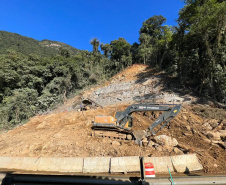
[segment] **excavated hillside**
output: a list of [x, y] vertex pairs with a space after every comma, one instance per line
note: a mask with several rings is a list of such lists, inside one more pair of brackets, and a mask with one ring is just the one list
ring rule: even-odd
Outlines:
[[[186, 89], [180, 87], [176, 79], [168, 77], [162, 72], [157, 72], [144, 65], [134, 65], [115, 76], [107, 83], [84, 92], [67, 102], [56, 110], [44, 115], [38, 115], [34, 117], [27, 123], [7, 132], [0, 133], [0, 156], [21, 156], [32, 157], [49, 156], [53, 157], [100, 156], [162, 156], [177, 155], [185, 153], [196, 153], [201, 162], [204, 167], [204, 172], [215, 173], [226, 173], [226, 111], [216, 107], [212, 102], [200, 103], [200, 99], [193, 95]], [[151, 103], [180, 104], [184, 105], [181, 111], [170, 123], [171, 124], [158, 132], [157, 136], [151, 138], [146, 146], [139, 147], [134, 141], [120, 140], [105, 137], [101, 138], [92, 136], [92, 121], [95, 115], [113, 115], [115, 111], [123, 111], [129, 104], [136, 103]], [[157, 113], [147, 112], [138, 112], [133, 113], [134, 123], [134, 130], [139, 130], [146, 129], [155, 118]], [[168, 139], [169, 143], [159, 141], [160, 137]]]

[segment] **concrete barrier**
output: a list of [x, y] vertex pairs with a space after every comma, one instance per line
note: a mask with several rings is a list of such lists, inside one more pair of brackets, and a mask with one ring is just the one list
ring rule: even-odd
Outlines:
[[110, 172], [112, 173], [123, 172], [125, 173], [130, 172], [140, 172], [140, 161], [138, 156], [133, 156], [131, 157], [115, 157], [111, 158]]
[[[133, 156], [131, 157], [95, 157], [79, 158], [68, 157], [60, 158], [42, 157], [38, 158], [32, 157], [0, 157], [0, 170], [4, 171], [23, 171], [46, 172], [55, 172], [62, 173], [66, 172], [75, 173], [109, 173], [109, 171], [112, 173], [125, 172], [123, 173], [132, 172], [140, 172], [140, 161], [138, 156]], [[144, 157], [144, 163], [149, 162], [153, 163], [154, 167], [155, 173], [168, 173], [167, 165], [172, 173], [174, 171], [179, 172], [187, 172], [191, 171], [202, 170], [203, 168], [195, 154], [189, 154], [187, 155], [182, 155], [167, 157]]]
[[15, 171], [27, 171], [54, 172], [67, 172], [82, 173], [83, 169], [83, 158], [75, 158], [71, 157], [59, 158], [43, 157], [39, 158], [31, 157], [0, 157], [0, 169], [2, 170]]
[[0, 157], [0, 169], [2, 170], [6, 170], [11, 171], [18, 170], [33, 171], [37, 171], [38, 166], [39, 158], [29, 157]]
[[110, 168], [110, 157], [86, 157], [85, 159], [84, 157], [83, 172], [84, 173], [108, 173]]
[[11, 165], [12, 158], [10, 157], [0, 157], [0, 169], [4, 170], [9, 168]]
[[16, 170], [33, 171], [37, 171], [39, 160], [39, 158], [31, 157], [12, 157], [10, 166], [9, 166], [12, 170]]
[[73, 159], [68, 158], [68, 160], [65, 160], [65, 158], [61, 158], [64, 160], [61, 161], [61, 165], [59, 167], [59, 171], [64, 172], [73, 172], [82, 173], [83, 171], [83, 167], [84, 159], [79, 157], [75, 158], [71, 158]]
[[177, 172], [182, 172], [182, 173], [191, 171], [202, 170], [203, 168], [198, 159], [196, 155], [197, 154], [189, 154], [185, 155], [181, 155], [166, 157], [144, 157], [144, 163], [149, 162], [153, 163], [155, 172], [158, 173], [168, 173], [168, 170], [167, 165], [172, 173], [174, 171]]
[[[24, 168], [21, 170], [34, 171], [38, 171], [39, 164], [40, 158], [34, 157], [21, 157], [20, 162], [21, 160], [20, 166], [13, 166], [16, 168], [14, 169], [19, 169]], [[14, 164], [16, 165], [16, 163]]]
[[174, 170], [170, 157], [144, 157], [144, 163], [150, 162], [153, 163], [154, 167], [155, 174], [156, 173], [168, 173], [168, 166], [171, 172], [175, 171]]
[[203, 167], [200, 163], [196, 155], [197, 154], [186, 154], [188, 155], [183, 155], [173, 156], [171, 157], [173, 166], [176, 172], [188, 172], [192, 171], [201, 170], [203, 169]]
[[55, 172], [67, 172], [82, 173], [83, 169], [83, 158], [72, 158], [68, 157], [62, 158], [48, 158], [44, 157], [39, 159], [38, 169], [36, 170], [40, 171]]

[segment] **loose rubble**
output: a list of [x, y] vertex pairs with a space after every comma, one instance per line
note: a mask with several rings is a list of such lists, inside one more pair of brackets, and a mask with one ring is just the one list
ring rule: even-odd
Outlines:
[[170, 136], [162, 135], [158, 135], [160, 136], [155, 136], [154, 139], [156, 143], [160, 145], [165, 146], [173, 147], [178, 145], [178, 141], [174, 138], [168, 137]]

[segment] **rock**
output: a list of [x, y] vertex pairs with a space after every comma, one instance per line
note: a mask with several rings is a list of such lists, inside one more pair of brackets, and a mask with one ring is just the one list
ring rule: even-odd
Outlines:
[[151, 84], [153, 82], [151, 81], [153, 80], [149, 79], [147, 80], [141, 84], [145, 86]]
[[207, 138], [203, 138], [205, 142], [206, 141], [207, 143], [211, 143], [211, 140]]
[[193, 127], [191, 130], [193, 134], [197, 133], [197, 132]]
[[159, 145], [154, 148], [158, 151], [161, 152], [163, 151], [163, 150], [161, 146]]
[[145, 139], [142, 139], [142, 142], [143, 146], [147, 146], [148, 145], [148, 141], [147, 138], [143, 138]]
[[214, 119], [210, 119], [208, 122], [208, 123], [211, 127], [215, 128], [219, 125], [218, 120]]
[[184, 115], [181, 116], [186, 120], [187, 120], [187, 117]]
[[90, 110], [92, 108], [90, 106], [86, 106], [86, 110]]
[[43, 122], [39, 124], [36, 128], [37, 129], [43, 129], [49, 125], [50, 124], [45, 121], [43, 121]]
[[226, 149], [226, 142], [224, 142], [220, 145], [225, 148], [223, 149]]
[[208, 130], [212, 130], [212, 128], [209, 123], [204, 123], [203, 126]]
[[58, 132], [59, 133], [54, 134], [53, 137], [56, 138], [61, 138], [62, 136], [62, 134]]
[[182, 144], [179, 144], [176, 146], [180, 148], [184, 151], [188, 151], [189, 150], [188, 147]]
[[182, 151], [177, 148], [174, 148], [174, 152], [177, 154], [181, 154], [180, 155], [184, 154]]
[[217, 144], [223, 148], [226, 149], [226, 142], [220, 141], [212, 141], [212, 143]]
[[223, 141], [226, 140], [226, 130], [220, 130], [219, 133], [220, 133], [220, 137]]
[[116, 141], [114, 141], [113, 140], [112, 145], [116, 146], [120, 146], [121, 145], [120, 142]]
[[174, 138], [169, 137], [169, 136], [164, 135], [161, 135], [154, 137], [156, 143], [157, 143], [163, 146], [165, 145], [168, 146], [177, 146], [178, 145], [178, 141]]
[[220, 133], [218, 132], [207, 132], [207, 137], [212, 140], [218, 141], [221, 140]]
[[186, 127], [187, 131], [190, 131], [191, 129], [191, 128], [188, 124]]
[[226, 120], [224, 120], [223, 123], [222, 130], [226, 130]]
[[151, 139], [148, 144], [148, 146], [152, 146], [151, 147], [155, 145], [155, 144]]

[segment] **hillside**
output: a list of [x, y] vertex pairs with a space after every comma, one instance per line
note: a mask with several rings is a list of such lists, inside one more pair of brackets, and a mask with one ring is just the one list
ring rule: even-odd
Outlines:
[[121, 70], [122, 66], [116, 68], [114, 63], [109, 58], [105, 58], [101, 53], [95, 53], [76, 49], [66, 44], [60, 42], [47, 40], [40, 41], [9, 32], [0, 31], [0, 129], [14, 127], [17, 123], [25, 122], [31, 117], [41, 112], [49, 111], [59, 104], [64, 103], [66, 99], [86, 87], [93, 84], [98, 83], [107, 79]]
[[[212, 103], [200, 103], [199, 98], [192, 94], [187, 90], [180, 87], [174, 79], [167, 78], [163, 72], [157, 72], [145, 65], [133, 65], [113, 77], [107, 83], [84, 92], [74, 98], [69, 100], [63, 105], [51, 113], [43, 115], [38, 115], [34, 117], [27, 123], [7, 132], [0, 134], [0, 156], [34, 156], [38, 157], [42, 156], [63, 157], [69, 156], [73, 157], [78, 156], [132, 156], [136, 155], [143, 156], [167, 156], [188, 153], [196, 153], [204, 168], [204, 172], [215, 173], [226, 173], [226, 157], [225, 153], [226, 125], [226, 111], [218, 108]], [[176, 118], [172, 120], [170, 126], [165, 128], [158, 133], [156, 137], [150, 138], [147, 146], [140, 147], [133, 141], [113, 139], [114, 138], [100, 138], [92, 136], [93, 131], [91, 130], [93, 117], [97, 115], [111, 115], [116, 111], [124, 110], [129, 104], [140, 102], [170, 103], [179, 103], [184, 106]], [[156, 115], [155, 114], [133, 113], [135, 123], [133, 129], [141, 130], [147, 128]], [[79, 108], [82, 100], [87, 98], [91, 98], [103, 106], [103, 108], [99, 107], [88, 106], [82, 113]], [[168, 145], [157, 142], [157, 137], [161, 135], [166, 135], [177, 140], [178, 144], [174, 145]]]
[[59, 54], [59, 48], [63, 48], [68, 50], [71, 55], [73, 55], [78, 54], [79, 50], [75, 48], [71, 47], [71, 46], [61, 42], [46, 40], [39, 41], [32, 38], [31, 38], [14, 33], [4, 31], [0, 31], [0, 54], [4, 54], [8, 52], [6, 51], [12, 50], [27, 55], [32, 54], [44, 57], [56, 56], [55, 55]]

